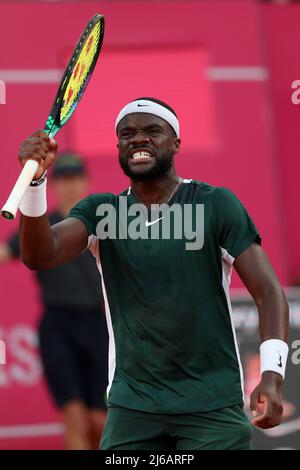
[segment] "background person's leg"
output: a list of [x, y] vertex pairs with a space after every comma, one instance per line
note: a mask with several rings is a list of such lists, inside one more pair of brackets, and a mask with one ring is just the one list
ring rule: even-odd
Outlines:
[[78, 312], [71, 313], [64, 310], [56, 310], [52, 309], [45, 313], [41, 321], [39, 331], [41, 357], [48, 386], [56, 405], [62, 412], [62, 417], [65, 428], [64, 440], [66, 449], [71, 450], [97, 449], [99, 440], [95, 447], [95, 437], [92, 442], [90, 437], [91, 429], [95, 427], [91, 424], [86, 396], [85, 382], [83, 379], [83, 368], [85, 364], [82, 363], [82, 359], [85, 355], [83, 349], [78, 342], [77, 336], [80, 335], [81, 321], [79, 324]]
[[77, 316], [77, 327], [74, 333], [74, 342], [76, 342], [76, 348], [79, 352], [78, 357], [78, 364], [84, 397], [84, 401], [88, 407], [90, 427], [90, 440], [91, 448], [95, 450], [99, 448], [99, 444], [106, 420], [107, 409], [106, 400], [106, 391], [108, 383], [108, 337], [106, 321], [103, 313], [100, 308], [98, 310], [86, 311]]
[[78, 400], [73, 400], [68, 403], [62, 408], [63, 421], [65, 428], [64, 438], [66, 450], [92, 450], [91, 439], [90, 437], [91, 427], [89, 412], [85, 405], [82, 401]]
[[90, 432], [90, 438], [91, 448], [95, 450], [99, 448], [99, 445], [106, 421], [107, 415], [107, 411], [105, 410], [89, 410]]

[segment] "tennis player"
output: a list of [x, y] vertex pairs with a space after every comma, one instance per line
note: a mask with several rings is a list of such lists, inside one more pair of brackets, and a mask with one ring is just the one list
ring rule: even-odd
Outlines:
[[[73, 259], [89, 247], [102, 274], [107, 322], [110, 336], [109, 355], [108, 418], [101, 443], [101, 449], [177, 449], [250, 449], [252, 428], [243, 411], [243, 376], [231, 314], [229, 290], [231, 272], [234, 266], [258, 307], [261, 341], [261, 380], [251, 395], [252, 423], [260, 428], [271, 428], [280, 424], [282, 412], [280, 388], [284, 379], [287, 355], [288, 306], [282, 289], [262, 247], [259, 233], [243, 205], [230, 190], [198, 181], [177, 177], [174, 166], [174, 157], [181, 147], [179, 122], [174, 110], [161, 101], [151, 98], [140, 98], [127, 104], [120, 112], [116, 120], [120, 166], [130, 179], [130, 187], [120, 195], [98, 193], [85, 198], [71, 210], [67, 219], [51, 227], [47, 215], [45, 171], [55, 160], [58, 145], [41, 130], [22, 143], [19, 156], [22, 166], [30, 157], [40, 162], [36, 178], [25, 195], [20, 208], [22, 213], [20, 229], [21, 255], [24, 262], [30, 269], [47, 269]], [[202, 207], [202, 216], [196, 224], [196, 233], [203, 233], [203, 242], [195, 249], [187, 249], [187, 231], [179, 238], [175, 218], [165, 213], [153, 217], [152, 209], [166, 203], [170, 213], [174, 207], [191, 208], [191, 215]], [[142, 237], [128, 236], [130, 223], [137, 223], [133, 213], [142, 206], [146, 208], [144, 224], [139, 220]], [[115, 229], [109, 228], [105, 238], [106, 214], [115, 208]], [[165, 237], [162, 229], [166, 218], [170, 223], [169, 237]], [[152, 237], [152, 227], [158, 228], [159, 237]], [[124, 219], [124, 200], [128, 218]]]

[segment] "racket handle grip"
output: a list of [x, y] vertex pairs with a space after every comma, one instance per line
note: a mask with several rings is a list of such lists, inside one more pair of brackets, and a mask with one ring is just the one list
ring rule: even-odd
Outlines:
[[25, 164], [14, 187], [9, 196], [4, 206], [2, 207], [1, 212], [2, 216], [7, 219], [14, 219], [15, 217], [21, 201], [27, 189], [32, 181], [35, 174], [38, 168], [39, 164], [36, 160], [28, 160]]

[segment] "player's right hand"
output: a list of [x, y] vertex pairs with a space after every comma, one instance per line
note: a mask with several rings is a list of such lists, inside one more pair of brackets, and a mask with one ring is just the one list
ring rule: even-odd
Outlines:
[[56, 158], [57, 154], [57, 143], [54, 139], [50, 139], [47, 133], [42, 130], [37, 131], [21, 143], [18, 156], [20, 162], [23, 167], [28, 159], [35, 160], [39, 163], [38, 169], [33, 179], [39, 179], [43, 174], [53, 163]]
[[251, 394], [250, 399], [250, 408], [254, 417], [251, 422], [254, 425], [260, 428], [265, 429], [271, 428], [279, 425], [281, 421], [283, 411], [281, 394], [280, 390], [284, 379], [277, 373], [270, 371], [265, 371], [262, 375], [261, 381]]

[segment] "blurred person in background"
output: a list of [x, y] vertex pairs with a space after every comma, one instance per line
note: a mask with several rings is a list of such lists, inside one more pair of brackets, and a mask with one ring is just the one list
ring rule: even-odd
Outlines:
[[[90, 251], [87, 251], [73, 261], [51, 269], [36, 271], [36, 277], [40, 287], [43, 312], [39, 326], [39, 338], [41, 357], [46, 378], [50, 391], [57, 407], [61, 409], [65, 430], [65, 448], [70, 450], [79, 449], [97, 449], [106, 419], [106, 402], [108, 339], [102, 293], [99, 281], [99, 274]], [[86, 169], [81, 158], [73, 153], [64, 153], [57, 161], [53, 169], [51, 183], [57, 197], [57, 209], [49, 213], [50, 224], [55, 224], [63, 220], [71, 208], [85, 196], [88, 181]], [[0, 245], [0, 263], [19, 257], [19, 235], [17, 231], [4, 243]]]

